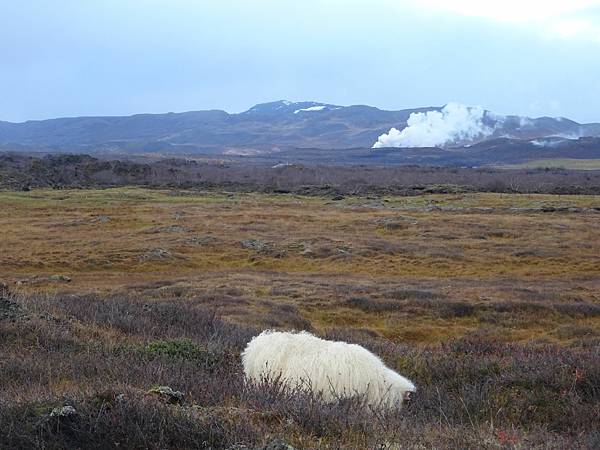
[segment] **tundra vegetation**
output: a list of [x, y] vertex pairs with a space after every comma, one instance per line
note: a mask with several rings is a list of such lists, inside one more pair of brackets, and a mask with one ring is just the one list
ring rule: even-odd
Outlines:
[[[510, 194], [463, 192], [401, 196], [375, 194], [330, 196], [172, 189], [117, 188], [98, 190], [60, 190], [0, 191], [0, 303], [0, 448], [212, 448], [253, 449], [284, 442], [298, 449], [413, 448], [599, 448], [600, 440], [600, 197], [589, 195]], [[307, 330], [324, 338], [360, 344], [382, 358], [386, 365], [412, 380], [419, 388], [412, 401], [400, 411], [381, 411], [358, 407], [360, 398], [325, 404], [315, 395], [287, 389], [277, 383], [244, 385], [240, 354], [249, 340], [265, 328]]]

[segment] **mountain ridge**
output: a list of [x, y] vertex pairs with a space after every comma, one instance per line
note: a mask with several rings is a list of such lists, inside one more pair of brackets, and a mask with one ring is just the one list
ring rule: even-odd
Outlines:
[[[256, 105], [241, 113], [230, 113], [219, 109], [153, 114], [145, 113], [126, 116], [99, 116], [71, 117], [29, 121], [17, 123], [0, 122], [0, 147], [5, 150], [61, 151], [68, 152], [117, 152], [126, 153], [159, 152], [179, 154], [242, 155], [273, 154], [300, 148], [331, 150], [363, 148], [371, 148], [381, 135], [387, 133], [393, 128], [404, 131], [413, 113], [422, 119], [431, 113], [443, 113], [445, 107], [430, 106], [397, 110], [385, 110], [367, 105], [344, 106], [312, 101], [295, 102], [280, 100]], [[581, 124], [566, 118], [541, 117], [535, 118], [513, 115], [503, 116], [482, 109], [481, 124], [490, 132], [481, 138], [466, 140], [445, 147], [449, 150], [500, 138], [518, 139], [528, 141], [545, 138], [576, 139], [581, 137], [600, 136], [600, 123]]]

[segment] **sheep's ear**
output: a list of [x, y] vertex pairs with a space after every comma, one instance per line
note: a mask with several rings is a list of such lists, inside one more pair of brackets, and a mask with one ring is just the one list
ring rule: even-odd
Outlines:
[[406, 391], [403, 396], [403, 400], [406, 402], [410, 401], [411, 400], [411, 396], [412, 392], [410, 391]]

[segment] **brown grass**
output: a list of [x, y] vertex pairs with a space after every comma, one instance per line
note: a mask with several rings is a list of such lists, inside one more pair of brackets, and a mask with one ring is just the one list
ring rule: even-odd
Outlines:
[[[172, 297], [197, 298], [223, 316], [261, 326], [312, 326], [320, 330], [336, 324], [367, 328], [392, 339], [432, 344], [494, 325], [503, 339], [565, 341], [568, 333], [555, 332], [558, 326], [581, 323], [600, 332], [600, 317], [589, 312], [570, 314], [562, 304], [598, 304], [600, 297], [600, 230], [597, 226], [599, 197], [589, 196], [509, 195], [503, 194], [430, 195], [421, 197], [351, 198], [333, 202], [325, 198], [284, 195], [211, 193], [124, 188], [108, 190], [0, 192], [0, 272], [9, 285], [23, 280], [17, 288], [24, 292], [89, 292], [137, 294], [155, 298]], [[431, 298], [389, 298], [388, 291], [431, 291]], [[267, 246], [265, 251], [242, 247], [243, 239], [257, 239]], [[495, 311], [492, 304], [509, 302], [516, 314]], [[370, 306], [358, 307], [348, 304], [349, 298], [365, 296]], [[57, 273], [72, 277], [70, 284], [48, 279]], [[294, 312], [283, 312], [265, 302], [290, 305]], [[470, 310], [468, 314], [456, 313], [457, 303]], [[236, 290], [236, 295], [226, 294], [226, 289]]]
[[[592, 428], [598, 419], [598, 350], [600, 331], [600, 197], [480, 194], [330, 199], [284, 195], [127, 189], [0, 192], [0, 281], [7, 283], [21, 309], [0, 310], [0, 425], [11, 429], [0, 440], [11, 448], [74, 448], [84, 443], [91, 448], [185, 448], [204, 445], [222, 449], [237, 443], [262, 445], [272, 437], [285, 437], [299, 448], [385, 448], [389, 444], [443, 448], [595, 447], [600, 437]], [[250, 337], [263, 328], [308, 329], [324, 336], [361, 343], [382, 356], [388, 364], [416, 380], [420, 400], [404, 415], [376, 418], [350, 403], [326, 407], [308, 397], [288, 397], [274, 386], [248, 391], [241, 382], [238, 353]], [[187, 392], [184, 407], [164, 406], [144, 393], [158, 383]], [[77, 423], [49, 423], [46, 415], [54, 406], [73, 402], [80, 413]], [[126, 394], [126, 403], [115, 403], [118, 392]]]

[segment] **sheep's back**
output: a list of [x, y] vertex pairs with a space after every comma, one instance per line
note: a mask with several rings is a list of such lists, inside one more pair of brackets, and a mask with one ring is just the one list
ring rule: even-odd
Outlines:
[[307, 333], [296, 334], [277, 332], [263, 333], [252, 340], [243, 354], [244, 369], [247, 377], [257, 380], [267, 376], [278, 377], [287, 384], [294, 386], [300, 385], [322, 393], [327, 397], [339, 395], [345, 396], [364, 393], [369, 385], [377, 383], [383, 366], [380, 360], [374, 355], [358, 345], [323, 340]]

